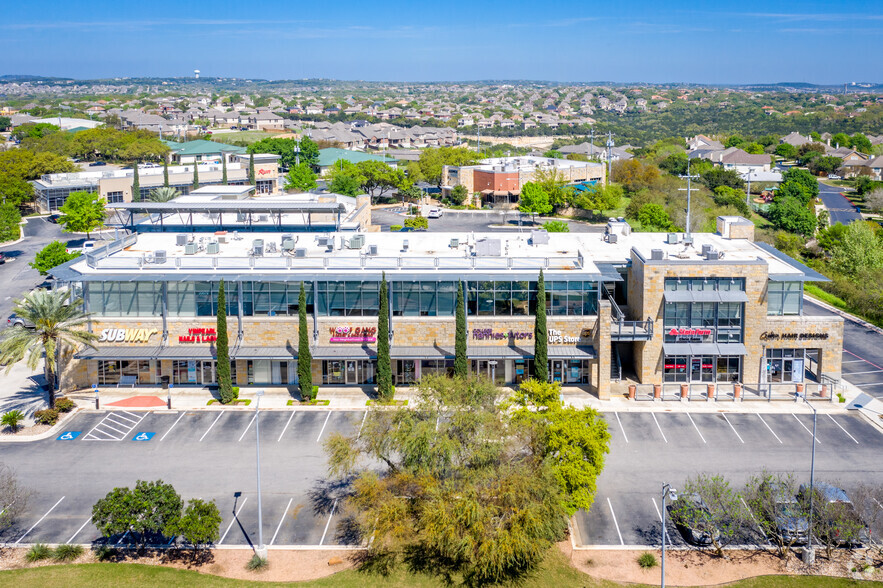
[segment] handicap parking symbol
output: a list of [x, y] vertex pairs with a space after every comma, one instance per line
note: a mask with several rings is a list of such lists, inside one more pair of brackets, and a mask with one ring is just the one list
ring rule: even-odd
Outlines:
[[68, 441], [75, 440], [81, 433], [81, 431], [66, 431], [55, 440]]
[[155, 433], [156, 432], [140, 432], [133, 437], [132, 441], [147, 441], [151, 440]]

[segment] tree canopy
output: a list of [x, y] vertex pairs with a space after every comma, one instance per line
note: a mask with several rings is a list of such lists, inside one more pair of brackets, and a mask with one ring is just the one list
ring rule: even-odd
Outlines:
[[37, 269], [41, 276], [46, 276], [51, 269], [78, 257], [81, 254], [74, 252], [68, 253], [65, 243], [56, 240], [46, 245], [43, 249], [36, 253], [34, 261], [29, 264], [32, 268]]
[[438, 148], [429, 148], [422, 151], [418, 162], [419, 168], [423, 177], [427, 182], [434, 183], [440, 187], [442, 176], [442, 169], [445, 165], [456, 166], [474, 165], [482, 159], [480, 154], [465, 148], [443, 147]]
[[300, 192], [308, 192], [318, 187], [316, 180], [317, 177], [308, 163], [303, 162], [298, 165], [292, 166], [285, 178], [285, 189]]
[[[288, 138], [266, 138], [251, 144], [247, 148], [247, 152], [251, 154], [260, 153], [270, 153], [280, 155], [280, 165], [286, 168], [290, 168], [294, 166], [297, 158], [297, 140]], [[318, 164], [319, 149], [316, 143], [307, 137], [300, 138], [300, 162], [313, 166]]]
[[59, 210], [62, 216], [58, 219], [65, 232], [89, 233], [103, 226], [106, 217], [105, 200], [99, 197], [97, 193], [82, 191], [71, 192]]
[[518, 209], [522, 212], [534, 215], [539, 214], [547, 214], [553, 211], [553, 207], [550, 201], [549, 194], [537, 183], [529, 182], [522, 185]]

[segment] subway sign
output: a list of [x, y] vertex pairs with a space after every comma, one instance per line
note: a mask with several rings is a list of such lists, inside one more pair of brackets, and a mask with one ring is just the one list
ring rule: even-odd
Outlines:
[[108, 329], [103, 329], [99, 335], [98, 342], [118, 343], [141, 342], [148, 342], [151, 336], [158, 333], [158, 329], [130, 329], [110, 328]]

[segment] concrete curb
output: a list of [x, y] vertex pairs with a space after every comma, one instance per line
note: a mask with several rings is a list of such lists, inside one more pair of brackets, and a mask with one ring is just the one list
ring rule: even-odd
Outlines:
[[58, 422], [49, 429], [39, 434], [17, 437], [8, 437], [6, 436], [0, 437], [0, 443], [18, 443], [38, 441], [46, 439], [51, 437], [58, 433], [63, 427], [74, 415], [86, 410], [82, 408], [78, 407], [67, 413], [61, 413], [65, 416], [59, 418]]
[[808, 295], [804, 295], [804, 298], [835, 313], [845, 319], [864, 327], [872, 330], [880, 334], [883, 334], [883, 329], [872, 324], [854, 315], [833, 306], [819, 299]]

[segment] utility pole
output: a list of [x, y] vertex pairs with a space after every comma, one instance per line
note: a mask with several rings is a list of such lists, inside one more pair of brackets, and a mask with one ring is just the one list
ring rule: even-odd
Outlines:
[[594, 160], [594, 138], [595, 140], [594, 132], [594, 128], [592, 125], [590, 129], [591, 134], [590, 147], [589, 159], [590, 161]]
[[607, 151], [607, 162], [608, 168], [607, 179], [607, 183], [610, 184], [612, 180], [612, 148], [614, 147], [614, 143], [612, 137], [615, 136], [612, 132], [608, 131], [608, 138], [606, 143]]
[[691, 191], [692, 193], [691, 182], [692, 179], [697, 179], [701, 176], [690, 174], [690, 160], [688, 159], [687, 175], [678, 176], [682, 179], [687, 179], [687, 189], [679, 189], [679, 191], [686, 191], [687, 193], [686, 227], [686, 234], [691, 235]]
[[477, 130], [477, 135], [478, 139], [477, 142], [477, 150], [480, 156], [481, 153], [480, 138], [480, 129], [481, 127], [476, 122]]
[[300, 134], [298, 134], [296, 141], [296, 145], [295, 162], [296, 166], [299, 166], [300, 160], [299, 162], [300, 144]]
[[746, 175], [747, 177], [746, 203], [750, 210], [751, 203], [750, 201], [751, 179], [751, 173], [749, 170]]

